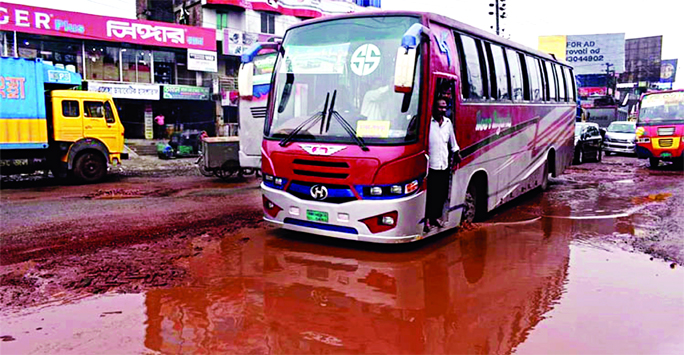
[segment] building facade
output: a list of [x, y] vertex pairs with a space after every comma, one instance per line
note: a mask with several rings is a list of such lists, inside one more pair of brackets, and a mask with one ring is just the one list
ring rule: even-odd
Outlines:
[[[0, 2], [0, 55], [28, 58], [39, 58], [53, 65], [81, 74], [84, 79], [82, 89], [112, 93], [126, 131], [126, 138], [163, 138], [172, 130], [192, 129], [205, 130], [211, 135], [229, 135], [236, 132], [237, 110], [235, 100], [230, 100], [230, 94], [237, 89], [237, 76], [242, 52], [254, 42], [282, 36], [288, 27], [303, 20], [327, 15], [353, 12], [364, 10], [353, 1], [307, 0], [131, 0], [129, 18], [117, 18], [85, 13], [49, 9], [51, 1], [46, 0], [43, 8], [18, 4]], [[165, 127], [154, 127], [153, 117], [164, 116]], [[363, 5], [368, 1], [356, 0]]]

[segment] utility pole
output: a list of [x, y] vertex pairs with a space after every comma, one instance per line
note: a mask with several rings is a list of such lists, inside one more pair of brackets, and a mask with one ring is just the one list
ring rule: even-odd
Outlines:
[[605, 63], [606, 67], [606, 95], [608, 96], [612, 96], [610, 93], [609, 89], [612, 87], [612, 82], [611, 77], [614, 72], [610, 68], [614, 66], [613, 64], [609, 63]]
[[[500, 19], [506, 19], [506, 5], [505, 0], [495, 0], [495, 3], [489, 3], [489, 7], [494, 7], [494, 11], [489, 11], [489, 15], [495, 15], [495, 26], [496, 26], [495, 30], [497, 35], [500, 35], [500, 32], [504, 32], [505, 29], [500, 28]], [[494, 26], [490, 26], [490, 28], [494, 29]]]

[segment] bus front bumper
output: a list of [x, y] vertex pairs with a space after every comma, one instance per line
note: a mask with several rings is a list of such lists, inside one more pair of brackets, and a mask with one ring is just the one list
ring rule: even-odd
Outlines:
[[[405, 243], [423, 239], [421, 222], [424, 216], [425, 208], [425, 197], [424, 192], [401, 198], [386, 200], [359, 200], [338, 204], [321, 202], [301, 199], [281, 190], [268, 187], [262, 183], [261, 187], [264, 198], [280, 209], [273, 217], [264, 207], [264, 220], [284, 229], [342, 239], [378, 243]], [[362, 220], [394, 211], [398, 212], [394, 228], [374, 234]], [[327, 216], [328, 221], [314, 221], [308, 218], [309, 212]]]

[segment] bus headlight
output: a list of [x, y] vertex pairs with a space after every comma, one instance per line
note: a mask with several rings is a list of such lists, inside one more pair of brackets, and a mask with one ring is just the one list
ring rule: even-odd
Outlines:
[[285, 186], [287, 182], [287, 179], [281, 177], [277, 177], [273, 175], [263, 173], [263, 182], [266, 186], [282, 190]]
[[390, 199], [403, 197], [414, 193], [420, 189], [424, 176], [419, 177], [419, 178], [397, 184], [385, 185], [367, 186], [357, 185], [355, 187], [362, 199]]

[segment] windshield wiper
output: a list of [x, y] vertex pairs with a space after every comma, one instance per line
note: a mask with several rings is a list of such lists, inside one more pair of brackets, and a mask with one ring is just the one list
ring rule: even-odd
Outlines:
[[348, 121], [341, 116], [338, 112], [334, 110], [334, 106], [336, 97], [336, 91], [335, 89], [329, 110], [328, 114], [328, 118], [326, 126], [326, 131], [329, 131], [330, 125], [331, 117], [334, 117], [347, 133], [355, 140], [356, 144], [360, 146], [363, 151], [369, 151], [369, 149], [366, 145], [364, 141], [361, 137], [357, 136], [357, 132], [355, 130]]
[[314, 114], [295, 128], [291, 133], [280, 141], [279, 145], [284, 147], [295, 137], [304, 129], [308, 131], [312, 127], [320, 120], [324, 118], [327, 110], [329, 97], [329, 92], [326, 96], [326, 99], [323, 110]]

